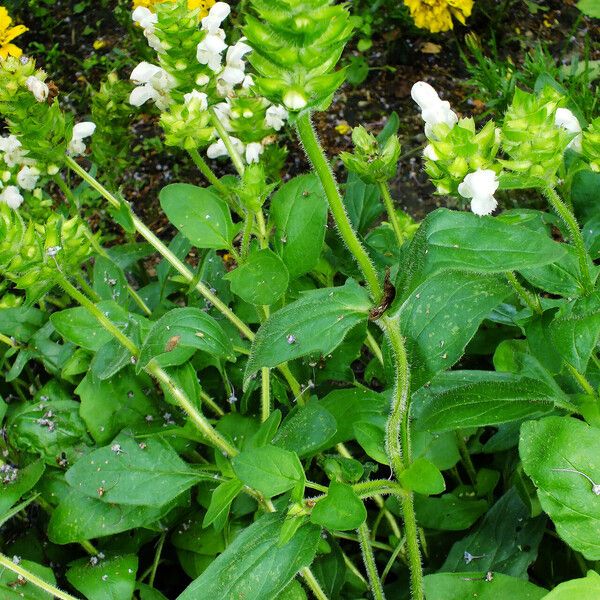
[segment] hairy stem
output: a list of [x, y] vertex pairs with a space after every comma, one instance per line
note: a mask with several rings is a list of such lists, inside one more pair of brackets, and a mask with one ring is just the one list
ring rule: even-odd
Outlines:
[[398, 246], [401, 246], [403, 242], [403, 237], [400, 224], [389, 189], [387, 182], [381, 180], [378, 185], [381, 193], [390, 223], [395, 233]]
[[363, 559], [371, 587], [371, 591], [373, 595], [374, 600], [385, 600], [385, 596], [381, 582], [378, 574], [369, 532], [369, 529], [365, 521], [357, 530], [359, 540]]
[[[217, 190], [228, 203], [231, 198], [231, 192], [219, 179], [199, 153], [197, 149], [189, 149], [188, 152], [193, 161], [200, 171], [211, 185]], [[231, 208], [237, 211], [239, 207], [234, 206], [230, 203]]]
[[235, 148], [231, 139], [231, 138], [220, 120], [214, 108], [210, 107], [209, 110], [212, 122], [225, 146], [230, 157], [236, 169], [240, 176], [244, 174], [245, 168], [241, 157]]
[[541, 314], [544, 312], [538, 295], [531, 292], [522, 285], [516, 276], [514, 272], [510, 271], [505, 273], [507, 279], [510, 284], [523, 303], [531, 309], [533, 313]]
[[329, 203], [329, 207], [337, 226], [339, 233], [348, 249], [356, 260], [363, 274], [373, 300], [377, 303], [382, 299], [383, 291], [375, 267], [352, 227], [341, 197], [333, 174], [314, 130], [308, 111], [297, 119], [297, 129], [299, 138], [304, 147], [305, 151], [319, 178], [326, 194]]
[[300, 574], [304, 580], [306, 584], [313, 594], [316, 600], [328, 600], [327, 596], [321, 587], [318, 581], [312, 572], [307, 566], [300, 571]]
[[555, 211], [565, 224], [568, 230], [578, 256], [579, 264], [584, 290], [588, 293], [593, 291], [594, 287], [589, 268], [589, 257], [580, 228], [574, 215], [560, 197], [554, 188], [548, 187], [543, 190], [544, 195]]

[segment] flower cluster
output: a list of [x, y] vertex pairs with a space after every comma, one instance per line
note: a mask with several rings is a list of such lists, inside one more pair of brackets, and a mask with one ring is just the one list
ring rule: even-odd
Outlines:
[[473, 0], [404, 0], [404, 4], [409, 8], [411, 16], [417, 27], [427, 29], [433, 33], [447, 31], [454, 28], [453, 18], [457, 20], [464, 25], [466, 18], [470, 16], [473, 6]]
[[204, 8], [211, 8], [201, 19], [199, 28], [195, 11], [190, 11], [191, 3], [175, 2], [158, 2], [153, 13], [148, 6], [139, 5], [134, 11], [132, 17], [142, 28], [150, 46], [157, 51], [157, 65], [142, 61], [130, 75], [135, 87], [130, 96], [130, 103], [136, 107], [152, 101], [161, 112], [160, 122], [165, 132], [165, 141], [168, 145], [181, 147], [189, 150], [208, 146], [208, 156], [212, 158], [228, 154], [223, 141], [218, 139], [212, 123], [209, 108], [213, 108], [226, 131], [230, 133], [234, 147], [249, 163], [258, 161], [265, 146], [274, 141], [273, 134], [281, 128], [287, 116], [287, 111], [254, 94], [252, 77], [246, 73], [245, 57], [252, 49], [243, 38], [228, 46], [222, 24], [231, 11], [229, 5], [223, 2], [204, 3]]

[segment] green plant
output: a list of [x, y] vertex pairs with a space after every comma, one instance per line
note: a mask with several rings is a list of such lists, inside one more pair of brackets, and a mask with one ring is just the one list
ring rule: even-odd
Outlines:
[[[501, 121], [477, 129], [471, 118], [460, 118], [429, 84], [418, 82], [411, 91], [425, 121], [427, 170], [439, 191], [469, 203], [472, 212], [437, 209], [416, 226], [396, 208], [388, 186], [400, 154], [397, 114], [376, 137], [360, 126], [353, 131], [354, 149], [339, 156], [350, 173], [342, 196], [312, 123], [313, 112], [325, 110], [344, 76], [336, 64], [352, 30], [346, 7], [324, 0], [253, 0], [246, 13], [245, 40], [230, 45], [221, 27], [229, 7], [217, 2], [200, 24], [185, 1], [158, 6], [155, 16], [137, 12], [158, 64], [143, 62], [133, 70], [129, 103], [159, 111], [165, 146], [187, 152], [209, 185], [174, 182], [160, 190], [160, 206], [177, 234], [164, 242], [139, 217], [110, 181], [86, 166], [85, 155], [102, 163], [113, 146], [105, 130], [95, 151], [95, 135], [110, 124], [123, 137], [124, 115], [107, 112], [99, 129], [63, 110], [33, 60], [0, 60], [0, 110], [11, 133], [0, 142], [7, 173], [0, 197], [0, 364], [5, 375], [0, 386], [0, 490], [0, 590], [6, 595], [102, 598], [305, 598], [408, 597], [429, 600], [470, 597], [560, 598], [598, 591], [598, 466], [600, 297], [597, 288], [597, 207], [587, 200], [598, 186], [598, 121], [582, 130], [565, 97], [549, 87], [536, 94], [517, 89]], [[294, 127], [313, 169], [286, 180], [269, 178], [266, 151], [287, 119]], [[80, 208], [92, 192], [102, 198], [112, 217], [132, 241], [105, 248], [91, 232]], [[35, 176], [42, 187], [51, 180], [66, 198], [65, 214], [42, 219], [18, 209], [34, 201], [18, 191]], [[516, 208], [492, 216], [505, 189], [544, 196], [552, 212]], [[217, 178], [204, 157], [227, 155], [237, 174]], [[83, 181], [74, 190], [67, 177]]]

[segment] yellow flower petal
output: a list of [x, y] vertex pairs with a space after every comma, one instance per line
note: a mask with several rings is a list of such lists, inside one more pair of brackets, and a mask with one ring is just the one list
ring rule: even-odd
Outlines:
[[6, 32], [3, 36], [0, 36], [0, 43], [6, 44], [10, 42], [22, 34], [29, 30], [23, 25], [18, 25], [13, 27]]
[[0, 32], [4, 30], [9, 29], [8, 28], [12, 22], [12, 18], [10, 17], [6, 8], [2, 6], [0, 6]]

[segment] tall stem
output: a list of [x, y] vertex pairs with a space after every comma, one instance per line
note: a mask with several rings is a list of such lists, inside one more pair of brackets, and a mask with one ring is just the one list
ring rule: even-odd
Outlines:
[[231, 192], [218, 178], [200, 154], [196, 148], [187, 150], [190, 156], [200, 171], [211, 185], [222, 195], [225, 200], [228, 200], [231, 196]]
[[589, 257], [580, 228], [574, 215], [560, 197], [554, 188], [548, 187], [543, 190], [545, 197], [565, 224], [568, 230], [578, 256], [582, 282], [585, 291], [589, 293], [593, 291], [594, 287], [589, 268]]
[[269, 418], [271, 409], [270, 390], [270, 369], [267, 367], [263, 367], [261, 370], [261, 421], [265, 421]]
[[[229, 456], [235, 456], [239, 452], [213, 428], [207, 420], [197, 409], [184, 392], [170, 376], [167, 372], [163, 369], [152, 359], [143, 369], [167, 388], [179, 405], [183, 409], [205, 437], [217, 448]], [[112, 335], [131, 355], [135, 361], [139, 358], [139, 348], [91, 301], [68, 281], [66, 277], [59, 275], [58, 282], [68, 295], [90, 313], [106, 331]]]
[[382, 288], [376, 271], [366, 251], [360, 242], [351, 224], [347, 214], [334, 177], [312, 125], [310, 115], [308, 111], [297, 119], [297, 132], [309, 159], [318, 175], [327, 197], [330, 209], [341, 237], [358, 264], [368, 285], [373, 300], [378, 303], [382, 297]]
[[393, 200], [390, 194], [389, 188], [386, 181], [380, 181], [378, 185], [381, 193], [388, 216], [390, 224], [391, 224], [395, 234], [398, 246], [402, 245], [404, 241], [400, 224], [397, 214], [395, 210]]
[[505, 275], [516, 293], [526, 306], [528, 306], [534, 313], [541, 314], [544, 312], [538, 295], [531, 292], [522, 285], [517, 278], [514, 272], [508, 271]]
[[374, 600], [385, 600], [385, 596], [381, 582], [378, 574], [369, 532], [369, 529], [365, 521], [357, 530], [359, 540], [363, 559], [371, 587], [371, 591], [373, 595]]
[[6, 568], [33, 585], [49, 594], [53, 598], [57, 598], [61, 600], [78, 600], [77, 598], [61, 590], [53, 585], [46, 582], [42, 579], [14, 562], [6, 556], [0, 553], [0, 565]]
[[306, 567], [299, 572], [316, 599], [317, 600], [328, 600], [327, 596], [321, 587], [318, 581], [312, 572], [308, 567]]
[[215, 110], [211, 107], [209, 110], [212, 122], [225, 146], [230, 157], [234, 165], [240, 176], [244, 174], [245, 168], [241, 157], [235, 148], [231, 139], [231, 138], [220, 120]]
[[[405, 345], [400, 331], [399, 322], [384, 315], [380, 320], [380, 324], [390, 342], [393, 351], [396, 373], [395, 377], [396, 381], [392, 401], [392, 405], [386, 429], [386, 449], [392, 468], [397, 478], [410, 464], [410, 422], [409, 418], [410, 408], [410, 373]], [[414, 507], [413, 494], [408, 492], [400, 498], [404, 522], [411, 581], [412, 595], [412, 600], [423, 600], [424, 596], [422, 567], [416, 518]]]

